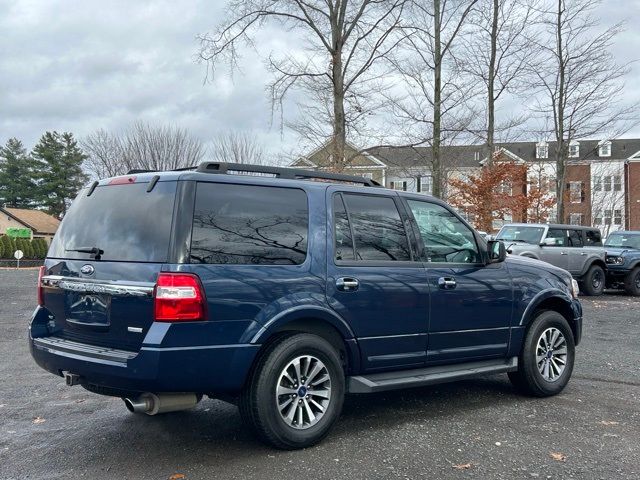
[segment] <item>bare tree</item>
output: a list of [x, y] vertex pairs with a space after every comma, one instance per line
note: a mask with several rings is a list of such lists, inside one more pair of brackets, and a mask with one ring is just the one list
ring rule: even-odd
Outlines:
[[122, 133], [110, 133], [104, 130], [99, 130], [88, 136], [83, 140], [82, 145], [89, 158], [85, 163], [85, 168], [94, 178], [100, 178], [121, 175], [132, 169], [154, 170], [161, 171], [187, 167], [196, 165], [203, 159], [205, 150], [201, 141], [193, 136], [183, 129], [171, 126], [164, 126], [156, 127], [138, 121]]
[[565, 214], [566, 166], [569, 146], [572, 140], [603, 134], [610, 138], [621, 134], [637, 121], [637, 105], [622, 104], [623, 80], [628, 71], [628, 66], [617, 64], [611, 52], [612, 43], [622, 28], [621, 23], [602, 30], [593, 12], [600, 0], [548, 0], [548, 10], [544, 12], [542, 21], [543, 33], [535, 45], [537, 52], [536, 61], [531, 63], [529, 71], [540, 93], [533, 110], [544, 120], [551, 119], [552, 129], [550, 133], [556, 141], [553, 155], [556, 165], [556, 192], [558, 221], [566, 221]]
[[526, 73], [524, 67], [536, 51], [529, 45], [535, 33], [531, 27], [534, 19], [536, 0], [481, 0], [470, 16], [471, 33], [463, 38], [465, 46], [465, 54], [461, 62], [465, 71], [469, 74], [482, 86], [484, 91], [481, 95], [484, 114], [484, 125], [477, 130], [485, 147], [485, 157], [488, 163], [492, 163], [496, 132], [508, 132], [524, 122], [522, 117], [504, 119], [503, 123], [496, 121], [496, 110], [498, 102], [507, 93], [517, 93], [524, 89]]
[[392, 99], [394, 114], [405, 127], [406, 134], [418, 143], [428, 144], [431, 150], [429, 161], [433, 179], [433, 194], [440, 197], [444, 195], [447, 181], [447, 166], [443, 165], [441, 147], [445, 143], [453, 143], [461, 134], [466, 132], [475, 115], [470, 100], [474, 95], [473, 86], [464, 79], [454, 52], [454, 43], [459, 37], [477, 0], [432, 0], [412, 2], [410, 8], [413, 26], [403, 45], [391, 61], [404, 80], [407, 92]]
[[358, 124], [366, 122], [368, 94], [375, 83], [382, 81], [379, 68], [384, 64], [383, 60], [404, 38], [402, 24], [405, 7], [410, 0], [230, 0], [227, 6], [227, 19], [211, 34], [200, 35], [200, 57], [213, 68], [223, 61], [228, 61], [232, 69], [238, 65], [240, 44], [253, 45], [254, 32], [271, 22], [301, 35], [301, 52], [282, 52], [269, 56], [268, 64], [275, 76], [269, 88], [273, 107], [281, 111], [283, 100], [291, 90], [298, 89], [315, 101], [312, 105], [323, 105], [316, 100], [321, 96], [330, 108], [321, 111], [322, 115], [307, 115], [317, 122], [319, 118], [327, 119], [326, 124], [316, 124], [316, 131], [328, 130], [332, 148], [332, 169], [342, 171], [349, 160], [345, 158], [345, 142], [350, 129], [356, 129]]
[[137, 121], [125, 135], [122, 140], [125, 158], [130, 168], [137, 168], [151, 170], [170, 170], [198, 165], [204, 155], [204, 147], [201, 141], [182, 128], [171, 126], [164, 126], [156, 127]]
[[219, 162], [229, 162], [247, 164], [256, 164], [260, 165], [268, 163], [263, 147], [258, 141], [255, 135], [247, 132], [241, 132], [230, 131], [220, 134], [214, 138], [211, 150], [212, 159]]
[[103, 178], [115, 176], [125, 173], [129, 169], [125, 162], [125, 157], [122, 146], [120, 137], [103, 129], [100, 129], [84, 138], [81, 143], [83, 149], [88, 157], [85, 162], [84, 169], [89, 172], [93, 178]]

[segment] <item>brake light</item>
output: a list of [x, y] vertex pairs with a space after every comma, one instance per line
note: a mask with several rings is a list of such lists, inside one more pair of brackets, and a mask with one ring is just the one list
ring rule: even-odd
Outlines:
[[45, 272], [45, 266], [40, 266], [39, 268], [37, 288], [37, 297], [38, 305], [40, 306], [44, 306], [44, 288], [42, 284], [42, 280], [44, 276]]
[[155, 302], [155, 320], [162, 322], [187, 321], [197, 321], [206, 319], [206, 300], [200, 279], [195, 274], [179, 273], [160, 273], [158, 277], [154, 292]]
[[108, 185], [118, 185], [131, 184], [135, 183], [136, 177], [137, 176], [121, 176], [123, 177], [118, 177], [114, 178], [108, 182]]

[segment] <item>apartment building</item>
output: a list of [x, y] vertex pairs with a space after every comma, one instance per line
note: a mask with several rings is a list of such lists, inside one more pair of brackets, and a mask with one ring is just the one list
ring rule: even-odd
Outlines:
[[[640, 230], [640, 139], [576, 140], [570, 143], [565, 179], [565, 218], [549, 220], [580, 225], [597, 226], [606, 235], [611, 231], [622, 229]], [[431, 170], [431, 149], [427, 147], [390, 147], [361, 150], [349, 145], [348, 152], [354, 159], [347, 168], [348, 172], [366, 176], [394, 189], [427, 194], [431, 194], [433, 185]], [[553, 158], [556, 146], [556, 142], [509, 142], [496, 145], [495, 158], [516, 162], [526, 165], [527, 178], [517, 184], [507, 187], [510, 191], [534, 184], [548, 191], [548, 195], [555, 198], [556, 169]], [[485, 161], [482, 145], [456, 145], [442, 147], [442, 160], [447, 178], [464, 178], [478, 174]], [[329, 145], [326, 145], [291, 163], [293, 167], [326, 169], [330, 163]], [[527, 221], [526, 215], [520, 211], [504, 217], [503, 221]], [[499, 228], [499, 222], [494, 227]]]

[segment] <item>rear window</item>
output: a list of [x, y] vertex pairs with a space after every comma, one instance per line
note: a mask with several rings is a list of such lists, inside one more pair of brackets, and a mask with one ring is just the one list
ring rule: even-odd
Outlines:
[[[393, 199], [389, 197], [345, 194], [344, 199], [351, 223], [354, 239], [356, 261], [411, 261], [411, 256], [407, 237], [400, 215]], [[335, 246], [340, 247], [345, 259], [350, 259], [348, 242], [352, 239], [344, 237], [345, 242]], [[340, 235], [341, 229], [340, 222], [345, 220], [341, 211], [337, 209], [335, 218], [336, 226], [336, 233]], [[340, 236], [337, 236], [336, 241], [340, 240]]]
[[176, 182], [158, 182], [151, 192], [146, 192], [149, 183], [98, 186], [91, 195], [87, 196], [87, 189], [83, 189], [71, 206], [56, 234], [47, 255], [52, 258], [81, 259], [91, 259], [90, 254], [70, 251], [74, 249], [96, 247], [104, 251], [100, 259], [106, 261], [167, 262], [176, 187]]
[[300, 189], [212, 183], [198, 183], [196, 196], [190, 257], [191, 263], [293, 265], [303, 263], [306, 257], [308, 232], [308, 210], [306, 193]]

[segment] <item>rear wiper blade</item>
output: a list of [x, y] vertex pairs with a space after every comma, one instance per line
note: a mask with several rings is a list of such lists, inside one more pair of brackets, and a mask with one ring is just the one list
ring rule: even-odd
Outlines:
[[87, 253], [93, 255], [94, 259], [99, 260], [101, 255], [105, 253], [104, 252], [103, 250], [97, 247], [79, 247], [77, 248], [69, 249], [65, 249], [66, 252], [72, 252]]

